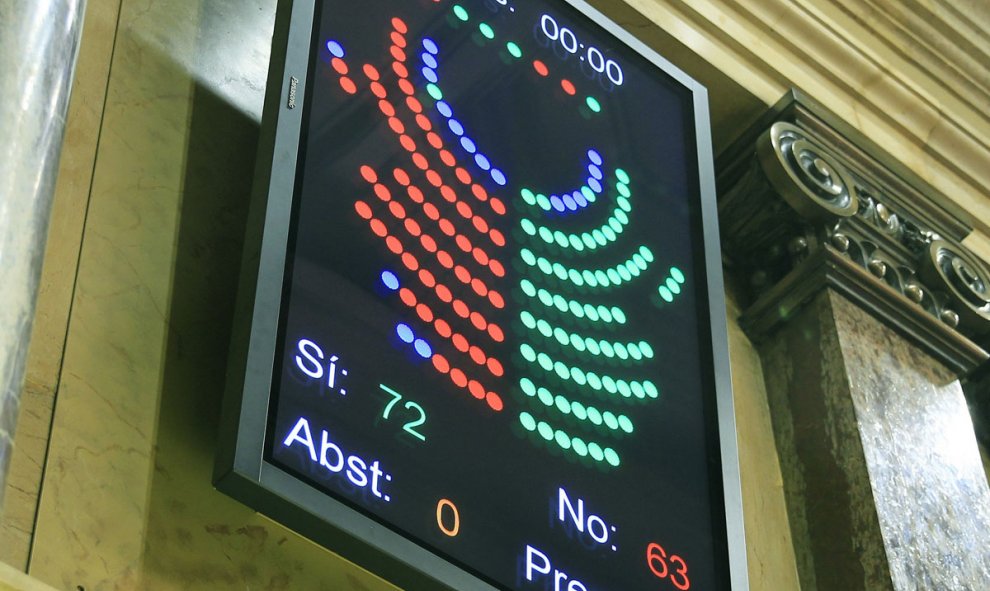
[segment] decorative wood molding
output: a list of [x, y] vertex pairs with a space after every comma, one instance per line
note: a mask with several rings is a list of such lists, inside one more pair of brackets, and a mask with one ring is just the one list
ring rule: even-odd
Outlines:
[[837, 290], [921, 346], [959, 374], [968, 373], [990, 358], [984, 348], [990, 345], [990, 269], [960, 243], [970, 231], [959, 211], [943, 207], [944, 197], [905, 170], [888, 167], [889, 158], [853, 130], [829, 125], [837, 118], [800, 93], [792, 92], [725, 151], [717, 163], [724, 258], [732, 271], [748, 284], [751, 301], [740, 322], [754, 340], [760, 341], [825, 286]]

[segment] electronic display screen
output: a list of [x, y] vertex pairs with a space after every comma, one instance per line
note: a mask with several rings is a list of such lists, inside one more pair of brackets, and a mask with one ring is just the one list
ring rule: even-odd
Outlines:
[[567, 2], [548, 0], [329, 0], [316, 3], [304, 92], [290, 99], [303, 109], [263, 450], [267, 462], [498, 589], [566, 591], [727, 589], [729, 576], [704, 248], [694, 92]]

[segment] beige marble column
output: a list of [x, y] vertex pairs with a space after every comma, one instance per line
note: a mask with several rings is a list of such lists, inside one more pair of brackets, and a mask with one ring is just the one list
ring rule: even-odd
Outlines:
[[41, 266], [72, 78], [79, 45], [84, 0], [12, 0], [0, 4], [0, 130], [3, 136], [0, 146], [0, 507], [10, 457]]
[[720, 157], [720, 211], [727, 265], [750, 289], [750, 301], [740, 320], [761, 354], [802, 590], [990, 590], [990, 493], [960, 379], [987, 362], [990, 327], [990, 270], [960, 244], [973, 221], [943, 205], [949, 202], [811, 100], [797, 93], [788, 96]]

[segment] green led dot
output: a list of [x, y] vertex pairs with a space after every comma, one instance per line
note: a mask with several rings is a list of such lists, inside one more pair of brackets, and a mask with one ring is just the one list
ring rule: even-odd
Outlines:
[[597, 247], [596, 242], [592, 235], [592, 234], [586, 232], [581, 234], [581, 239], [585, 246], [590, 249], [593, 249]]
[[588, 442], [588, 451], [590, 456], [595, 460], [601, 462], [604, 458], [604, 450], [600, 446], [600, 445], [594, 442]]
[[[581, 272], [581, 276], [584, 282], [590, 287], [598, 287], [598, 282], [593, 272], [589, 270], [585, 270]], [[595, 318], [591, 320], [596, 320]]]
[[620, 459], [617, 453], [614, 449], [610, 448], [606, 448], [604, 451], [605, 460], [614, 467], [619, 467], [620, 463]]
[[557, 245], [563, 248], [566, 248], [568, 244], [568, 239], [566, 235], [560, 231], [555, 231], [553, 234], [553, 238]]
[[566, 267], [559, 263], [556, 262], [551, 264], [551, 268], [552, 272], [555, 276], [561, 280], [566, 280], [568, 277], [568, 273]]
[[614, 379], [609, 376], [603, 376], [602, 379], [603, 385], [606, 391], [611, 394], [616, 394], [618, 389]]
[[573, 381], [579, 385], [584, 386], [587, 382], [586, 375], [580, 368], [576, 367], [570, 367], [570, 377]]
[[523, 188], [520, 193], [523, 199], [527, 204], [532, 205], [536, 205], [536, 196], [531, 190], [527, 188]]
[[532, 415], [527, 412], [522, 412], [519, 416], [520, 422], [524, 428], [528, 431], [533, 432], [536, 428], [536, 421]]
[[611, 429], [614, 430], [618, 429], [619, 426], [618, 419], [613, 413], [609, 411], [605, 411], [603, 414], [603, 419], [606, 426]]
[[581, 239], [578, 235], [571, 234], [568, 237], [569, 244], [571, 248], [579, 252], [584, 250], [584, 245]]
[[628, 260], [624, 265], [628, 272], [634, 277], [638, 276], [642, 272], [639, 267], [635, 265], [634, 261]]
[[534, 349], [529, 345], [525, 343], [520, 345], [520, 353], [527, 361], [531, 362], [535, 361], [537, 357]]
[[621, 343], [615, 343], [614, 346], [615, 353], [617, 357], [623, 360], [629, 359], [630, 355], [625, 346]]
[[531, 236], [535, 236], [537, 232], [536, 226], [531, 220], [523, 218], [520, 222], [521, 227], [525, 233]]
[[637, 253], [632, 256], [632, 260], [637, 267], [641, 270], [647, 270], [648, 264], [643, 256]]
[[568, 277], [572, 283], [579, 287], [584, 285], [584, 280], [580, 272], [575, 269], [570, 269], [566, 272]]
[[546, 337], [550, 337], [552, 334], [552, 328], [548, 322], [540, 318], [536, 325], [538, 331]]
[[598, 355], [602, 352], [597, 341], [590, 337], [585, 338], [585, 345], [588, 351], [594, 355]]
[[615, 353], [611, 343], [603, 339], [604, 340], [600, 340], [598, 344], [602, 352], [609, 358], [614, 357]]
[[545, 388], [541, 387], [538, 391], [538, 397], [543, 404], [548, 407], [554, 405], [554, 396]]
[[619, 196], [621, 197], [617, 197], [616, 202], [619, 207], [622, 211], [627, 213], [631, 211], [632, 207], [630, 201], [625, 197]]
[[635, 360], [641, 360], [643, 357], [642, 351], [640, 349], [635, 343], [630, 343], [626, 346], [629, 356]]
[[557, 430], [554, 437], [558, 445], [562, 448], [566, 450], [571, 447], [571, 443], [570, 438], [565, 432], [561, 430]]
[[588, 406], [586, 410], [587, 410], [588, 420], [597, 426], [601, 426], [603, 419], [601, 413], [597, 408], [592, 406]]
[[520, 286], [523, 291], [527, 296], [532, 297], [536, 296], [536, 289], [532, 282], [527, 279], [520, 280]]
[[665, 286], [661, 286], [657, 289], [662, 299], [669, 303], [673, 301], [673, 295], [669, 289]]
[[571, 346], [580, 352], [582, 352], [585, 350], [584, 341], [580, 336], [572, 333], [570, 336], [570, 342]]
[[547, 371], [553, 370], [554, 364], [553, 360], [549, 356], [544, 353], [539, 353], [537, 356], [537, 361], [542, 368]]
[[622, 324], [626, 324], [626, 317], [624, 313], [621, 309], [622, 308], [614, 307], [612, 309], [612, 316], [618, 323]]
[[652, 263], [654, 260], [654, 256], [652, 252], [646, 245], [640, 247], [639, 252], [642, 257], [649, 263]]
[[672, 267], [670, 270], [670, 276], [676, 281], [681, 284], [685, 283], [686, 279], [682, 272], [676, 267]]
[[[622, 225], [628, 224], [629, 220], [628, 216], [625, 212], [620, 209], [614, 210], [614, 216], [618, 221]], [[621, 231], [620, 229], [616, 231]]]
[[627, 398], [632, 395], [632, 391], [629, 383], [624, 380], [617, 380], [617, 388], [619, 392], [623, 397]]
[[601, 270], [596, 270], [595, 273], [596, 282], [600, 285], [605, 286], [609, 286], [609, 279], [605, 272]]
[[571, 409], [569, 402], [563, 396], [557, 395], [554, 401], [556, 407], [561, 413], [565, 414], [569, 414]]
[[587, 377], [588, 385], [592, 387], [595, 390], [601, 390], [602, 386], [602, 382], [600, 377], [596, 373], [592, 372], [587, 372], [586, 377]]
[[495, 38], [495, 33], [491, 26], [486, 23], [479, 23], [479, 29], [483, 36], [491, 40]]
[[546, 274], [551, 274], [553, 270], [552, 264], [544, 257], [539, 257], [537, 260], [537, 265], [540, 270]]
[[635, 382], [635, 381], [631, 383], [631, 389], [634, 396], [639, 399], [642, 399], [646, 397], [644, 386], [639, 382]]
[[587, 412], [585, 406], [581, 403], [577, 401], [573, 401], [571, 404], [571, 411], [574, 416], [580, 420], [584, 420], [587, 419]]
[[[632, 275], [625, 265], [618, 265], [615, 269], [623, 281], [629, 281], [632, 279]], [[615, 283], [621, 283], [620, 281]]]
[[605, 272], [609, 280], [609, 281], [603, 284], [608, 287], [611, 284], [618, 285], [623, 281], [615, 269], [609, 269]]
[[600, 317], [596, 308], [587, 303], [584, 308], [585, 315], [592, 321], [596, 322], [600, 320]]
[[568, 309], [568, 302], [562, 295], [556, 294], [552, 296], [553, 298], [553, 305], [560, 311], [565, 313]]
[[586, 103], [593, 112], [598, 113], [601, 111], [601, 105], [598, 100], [590, 96], [586, 98]]
[[676, 282], [673, 278], [668, 278], [665, 284], [668, 289], [675, 295], [681, 293], [681, 289], [680, 284]]
[[542, 225], [539, 229], [539, 235], [543, 241], [548, 244], [552, 244], [554, 239], [552, 231], [548, 228]]
[[599, 305], [597, 308], [597, 313], [602, 320], [606, 322], [612, 322], [613, 320], [612, 312], [607, 307], [603, 305]]
[[569, 342], [569, 336], [566, 331], [559, 327], [556, 327], [553, 332], [554, 338], [562, 345], [567, 345]]
[[[607, 220], [608, 228], [613, 231], [613, 236], [617, 236], [617, 233], [621, 233], [623, 230], [623, 224], [618, 220], [616, 216], [612, 216]], [[616, 238], [610, 238], [613, 240]]]
[[582, 195], [591, 203], [595, 202], [596, 195], [594, 191], [589, 187], [585, 185], [580, 188]]
[[592, 237], [599, 246], [607, 246], [608, 240], [601, 230], [596, 229], [591, 232]]
[[646, 358], [654, 358], [654, 351], [651, 345], [645, 341], [641, 341], [638, 345]]
[[567, 379], [570, 375], [570, 371], [567, 365], [559, 361], [553, 363], [553, 368], [556, 374], [562, 379]]
[[547, 291], [541, 288], [538, 293], [538, 297], [544, 305], [549, 306], [554, 304], [554, 299], [552, 295]]
[[578, 437], [574, 437], [571, 442], [572, 448], [575, 453], [581, 457], [586, 457], [588, 454], [588, 449], [587, 445], [583, 440]]
[[461, 20], [466, 22], [469, 18], [468, 12], [460, 5], [454, 5], [453, 10], [454, 14]]
[[536, 327], [537, 323], [536, 319], [530, 312], [526, 311], [522, 311], [520, 314], [520, 318], [523, 323], [527, 328], [532, 329]]
[[568, 302], [568, 310], [575, 316], [579, 318], [584, 318], [583, 307], [576, 301], [572, 300]]
[[631, 196], [631, 192], [627, 184], [621, 182], [616, 184], [616, 188], [622, 197], [627, 198]]
[[659, 394], [657, 387], [650, 381], [643, 382], [643, 387], [645, 391], [647, 396], [651, 398], [658, 398]]
[[634, 426], [631, 420], [625, 415], [620, 415], [618, 418], [618, 422], [619, 426], [625, 433], [630, 434], [634, 432]]
[[520, 252], [520, 256], [527, 264], [531, 266], [535, 264], [536, 258], [534, 254], [528, 248], [523, 248]]
[[439, 87], [432, 83], [427, 84], [427, 91], [430, 96], [434, 99], [438, 101], [442, 100], [443, 95]]
[[520, 381], [520, 387], [527, 396], [531, 397], [535, 395], [536, 391], [536, 387], [534, 383], [528, 378], [522, 378]]
[[552, 427], [546, 423], [541, 421], [537, 427], [539, 433], [545, 440], [550, 441], [554, 438], [554, 433]]
[[522, 57], [522, 51], [520, 47], [515, 43], [510, 41], [506, 45], [508, 52], [514, 57], [518, 59]]
[[550, 211], [552, 206], [549, 200], [546, 196], [542, 194], [538, 194], [536, 197], [538, 206], [545, 211]]
[[628, 184], [630, 183], [630, 179], [627, 173], [622, 169], [616, 169], [615, 172], [616, 178], [623, 183]]

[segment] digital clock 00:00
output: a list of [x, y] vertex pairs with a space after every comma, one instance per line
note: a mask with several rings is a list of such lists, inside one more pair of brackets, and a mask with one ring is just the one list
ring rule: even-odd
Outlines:
[[612, 59], [607, 59], [601, 50], [593, 46], [586, 46], [578, 41], [577, 37], [571, 29], [559, 25], [554, 17], [548, 14], [542, 14], [540, 21], [540, 27], [545, 36], [552, 41], [558, 42], [564, 50], [573, 55], [583, 50], [580, 60], [586, 62], [596, 73], [605, 74], [609, 81], [618, 86], [623, 85], [624, 75], [620, 65]]

